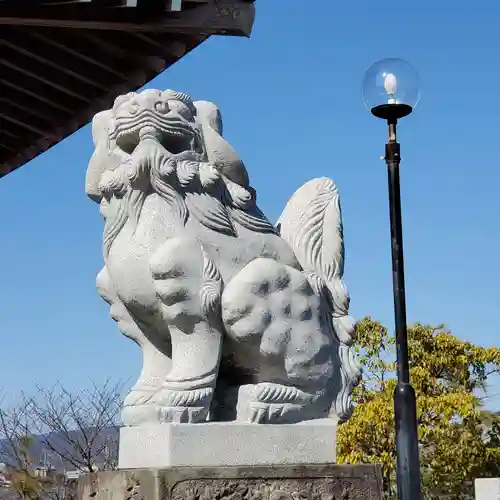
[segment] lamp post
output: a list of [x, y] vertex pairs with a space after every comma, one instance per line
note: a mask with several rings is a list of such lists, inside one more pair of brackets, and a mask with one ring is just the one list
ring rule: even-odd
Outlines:
[[402, 226], [399, 165], [400, 167], [400, 146], [397, 140], [397, 121], [410, 114], [419, 101], [418, 75], [413, 67], [401, 59], [385, 59], [375, 63], [367, 70], [363, 82], [363, 96], [366, 106], [373, 115], [387, 121], [389, 138], [385, 148], [385, 159], [388, 171], [389, 199], [394, 302], [397, 364], [397, 385], [394, 397], [396, 440], [398, 500], [421, 500], [420, 468], [415, 391], [410, 383], [405, 295]]

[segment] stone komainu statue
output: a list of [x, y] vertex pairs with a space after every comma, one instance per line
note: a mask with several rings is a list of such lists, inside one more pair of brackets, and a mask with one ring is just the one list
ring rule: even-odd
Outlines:
[[118, 97], [112, 109], [97, 114], [93, 121], [94, 152], [87, 173], [86, 187], [88, 195], [99, 204], [105, 223], [103, 243], [105, 266], [97, 278], [99, 292], [111, 307], [111, 314], [122, 333], [137, 342], [143, 350], [143, 368], [138, 381], [125, 401], [121, 419], [126, 426], [157, 422], [196, 422], [232, 420], [260, 423], [291, 423], [327, 417], [347, 419], [351, 411], [351, 393], [361, 374], [352, 349], [354, 322], [348, 315], [349, 296], [342, 280], [344, 255], [342, 221], [337, 187], [329, 178], [310, 180], [293, 195], [275, 227], [256, 205], [256, 192], [250, 187], [247, 169], [223, 137], [220, 110], [208, 101], [193, 101], [181, 92], [147, 90]]

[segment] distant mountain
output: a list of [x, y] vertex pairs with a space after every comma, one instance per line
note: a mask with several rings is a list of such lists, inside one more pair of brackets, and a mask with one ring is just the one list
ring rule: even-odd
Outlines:
[[[50, 466], [60, 472], [75, 469], [74, 465], [66, 461], [62, 460], [60, 456], [49, 448], [44, 441], [49, 441], [55, 449], [62, 453], [66, 451], [67, 455], [75, 456], [76, 451], [72, 449], [67, 439], [62, 436], [55, 433], [52, 433], [46, 436], [36, 435], [32, 436], [32, 443], [30, 447], [30, 456], [34, 467]], [[100, 468], [106, 463], [106, 456], [117, 456], [117, 451], [119, 434], [116, 428], [111, 427], [102, 431], [96, 438], [93, 448], [95, 451], [102, 449], [101, 453], [94, 457], [96, 466]], [[0, 440], [0, 462], [12, 465], [12, 455], [9, 451], [9, 443], [5, 440]], [[70, 438], [77, 441], [82, 432], [74, 430]], [[107, 451], [104, 450], [107, 444]]]

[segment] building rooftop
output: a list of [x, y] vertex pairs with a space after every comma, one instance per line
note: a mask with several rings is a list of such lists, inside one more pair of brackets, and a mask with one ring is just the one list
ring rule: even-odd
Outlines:
[[2, 44], [0, 83], [0, 177], [7, 175], [89, 122], [96, 112], [110, 107], [117, 95], [137, 89], [177, 61], [212, 35], [249, 36], [254, 20], [254, 6], [250, 0], [0, 0], [0, 29]]

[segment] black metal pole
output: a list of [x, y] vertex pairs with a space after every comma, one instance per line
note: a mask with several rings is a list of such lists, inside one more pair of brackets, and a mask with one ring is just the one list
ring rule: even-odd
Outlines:
[[398, 500], [421, 500], [421, 483], [417, 423], [416, 400], [415, 392], [410, 383], [405, 294], [403, 248], [399, 166], [400, 162], [400, 146], [397, 140], [396, 132], [397, 120], [389, 120], [389, 139], [386, 145], [386, 160], [388, 171], [392, 260], [397, 360], [397, 373], [398, 381], [394, 396], [397, 466], [397, 480]]

